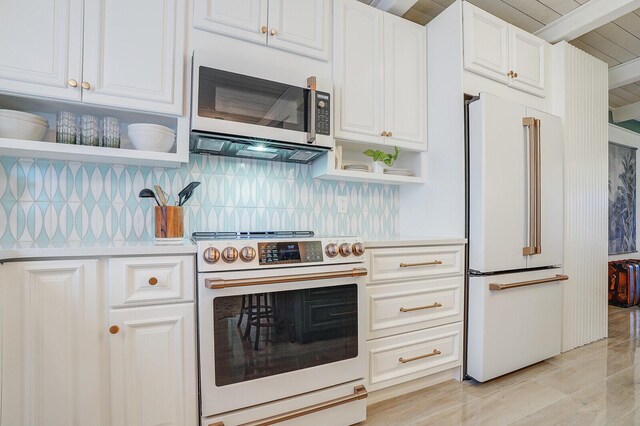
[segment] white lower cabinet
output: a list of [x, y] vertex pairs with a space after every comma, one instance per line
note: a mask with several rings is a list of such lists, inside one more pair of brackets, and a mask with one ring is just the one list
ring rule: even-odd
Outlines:
[[[145, 256], [136, 258], [47, 260], [28, 262], [8, 262], [0, 266], [0, 425], [58, 426], [111, 425], [126, 426], [193, 425], [198, 424], [195, 307], [192, 296], [195, 285], [194, 260], [191, 256]], [[144, 293], [149, 295], [136, 303], [135, 298], [126, 300], [134, 306], [118, 309], [123, 301], [110, 301], [111, 287], [123, 285], [122, 276], [112, 272], [122, 265], [135, 265], [138, 270], [152, 272], [157, 281], [147, 279], [149, 290]], [[163, 297], [168, 288], [185, 297], [167, 300]], [[163, 273], [160, 266], [173, 266], [183, 273]], [[132, 280], [137, 274], [128, 274]]]
[[131, 426], [144, 425], [193, 425], [197, 423], [198, 417], [196, 387], [196, 351], [194, 317], [194, 305], [190, 303], [164, 306], [132, 308], [110, 311], [110, 358], [111, 421], [113, 425]]
[[375, 391], [462, 366], [464, 295], [464, 245], [437, 246], [432, 244], [412, 247], [382, 247], [368, 250], [368, 268], [371, 272], [367, 284], [366, 314], [367, 320], [368, 390]]

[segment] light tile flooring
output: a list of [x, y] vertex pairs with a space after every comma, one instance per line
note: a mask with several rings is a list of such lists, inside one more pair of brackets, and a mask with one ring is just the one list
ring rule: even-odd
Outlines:
[[361, 425], [579, 425], [640, 425], [640, 311], [637, 307], [628, 309], [609, 307], [609, 338], [581, 347], [521, 370], [485, 383], [448, 381], [430, 388], [374, 404], [368, 408], [368, 420]]

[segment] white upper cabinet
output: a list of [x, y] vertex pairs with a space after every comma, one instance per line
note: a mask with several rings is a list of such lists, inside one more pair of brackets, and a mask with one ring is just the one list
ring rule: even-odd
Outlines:
[[294, 1], [286, 0], [269, 0], [269, 9], [268, 13], [269, 19], [268, 45], [277, 48], [325, 60], [329, 60], [329, 54], [331, 35], [331, 0], [298, 0]]
[[427, 129], [426, 32], [424, 27], [418, 25], [408, 24], [406, 20], [391, 14], [384, 14], [384, 54], [385, 124], [384, 129], [387, 133], [387, 142], [398, 146], [413, 147], [418, 150], [424, 149]]
[[509, 57], [508, 53], [509, 43], [509, 24], [494, 16], [464, 1], [463, 7], [464, 41], [464, 67], [468, 70], [505, 84], [509, 83]]
[[194, 27], [201, 29], [255, 42], [266, 44], [266, 35], [268, 28], [267, 16], [268, 4], [267, 0], [194, 0]]
[[383, 13], [379, 10], [354, 0], [337, 0], [334, 5], [335, 9], [334, 32], [334, 95], [336, 99], [334, 105], [334, 135], [336, 139], [354, 140], [366, 142], [383, 143], [383, 97], [384, 93], [383, 56]]
[[185, 19], [183, 2], [179, 0], [137, 0], [133, 2], [126, 0], [85, 0], [85, 7], [83, 82], [83, 102], [165, 113], [182, 115], [182, 93]]
[[0, 8], [0, 90], [71, 100], [80, 100], [82, 94], [78, 89], [82, 73], [82, 0], [1, 0]]
[[509, 69], [514, 71], [510, 81], [510, 86], [535, 95], [543, 96], [544, 92], [545, 54], [546, 42], [539, 38], [525, 31], [510, 25], [509, 42]]
[[334, 74], [335, 118], [334, 136], [338, 139], [368, 143], [388, 144], [411, 150], [426, 150], [426, 107], [427, 103], [426, 88], [427, 81], [426, 68], [426, 28], [353, 0], [337, 0], [335, 6]]
[[233, 0], [194, 0], [194, 24], [196, 28], [254, 42], [295, 53], [327, 61], [329, 57], [332, 24], [331, 15], [331, 0]]
[[537, 96], [544, 97], [545, 51], [548, 45], [545, 41], [490, 14], [467, 2], [463, 2], [464, 66], [467, 70]]

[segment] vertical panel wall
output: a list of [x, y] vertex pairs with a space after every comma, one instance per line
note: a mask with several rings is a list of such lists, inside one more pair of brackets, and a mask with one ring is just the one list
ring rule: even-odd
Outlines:
[[563, 352], [607, 336], [608, 186], [608, 71], [605, 63], [562, 41], [553, 47], [554, 63], [553, 93], [555, 113], [563, 117], [565, 152], [565, 239], [564, 271], [570, 278], [564, 286]]

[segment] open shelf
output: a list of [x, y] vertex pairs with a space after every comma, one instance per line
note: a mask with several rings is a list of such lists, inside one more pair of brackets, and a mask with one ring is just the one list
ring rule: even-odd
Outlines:
[[[147, 165], [165, 167], [177, 167], [189, 161], [189, 119], [183, 117], [167, 116], [68, 102], [4, 95], [0, 95], [0, 109], [9, 109], [37, 114], [49, 122], [49, 128], [42, 141], [0, 138], [0, 156], [9, 156], [56, 160], [119, 164]], [[121, 148], [112, 148], [56, 143], [56, 115], [58, 111], [70, 111], [77, 115], [92, 114], [101, 118], [106, 116], [118, 118], [120, 123]], [[138, 122], [160, 124], [173, 129], [176, 133], [176, 142], [170, 153], [135, 150], [127, 136], [127, 124]]]

